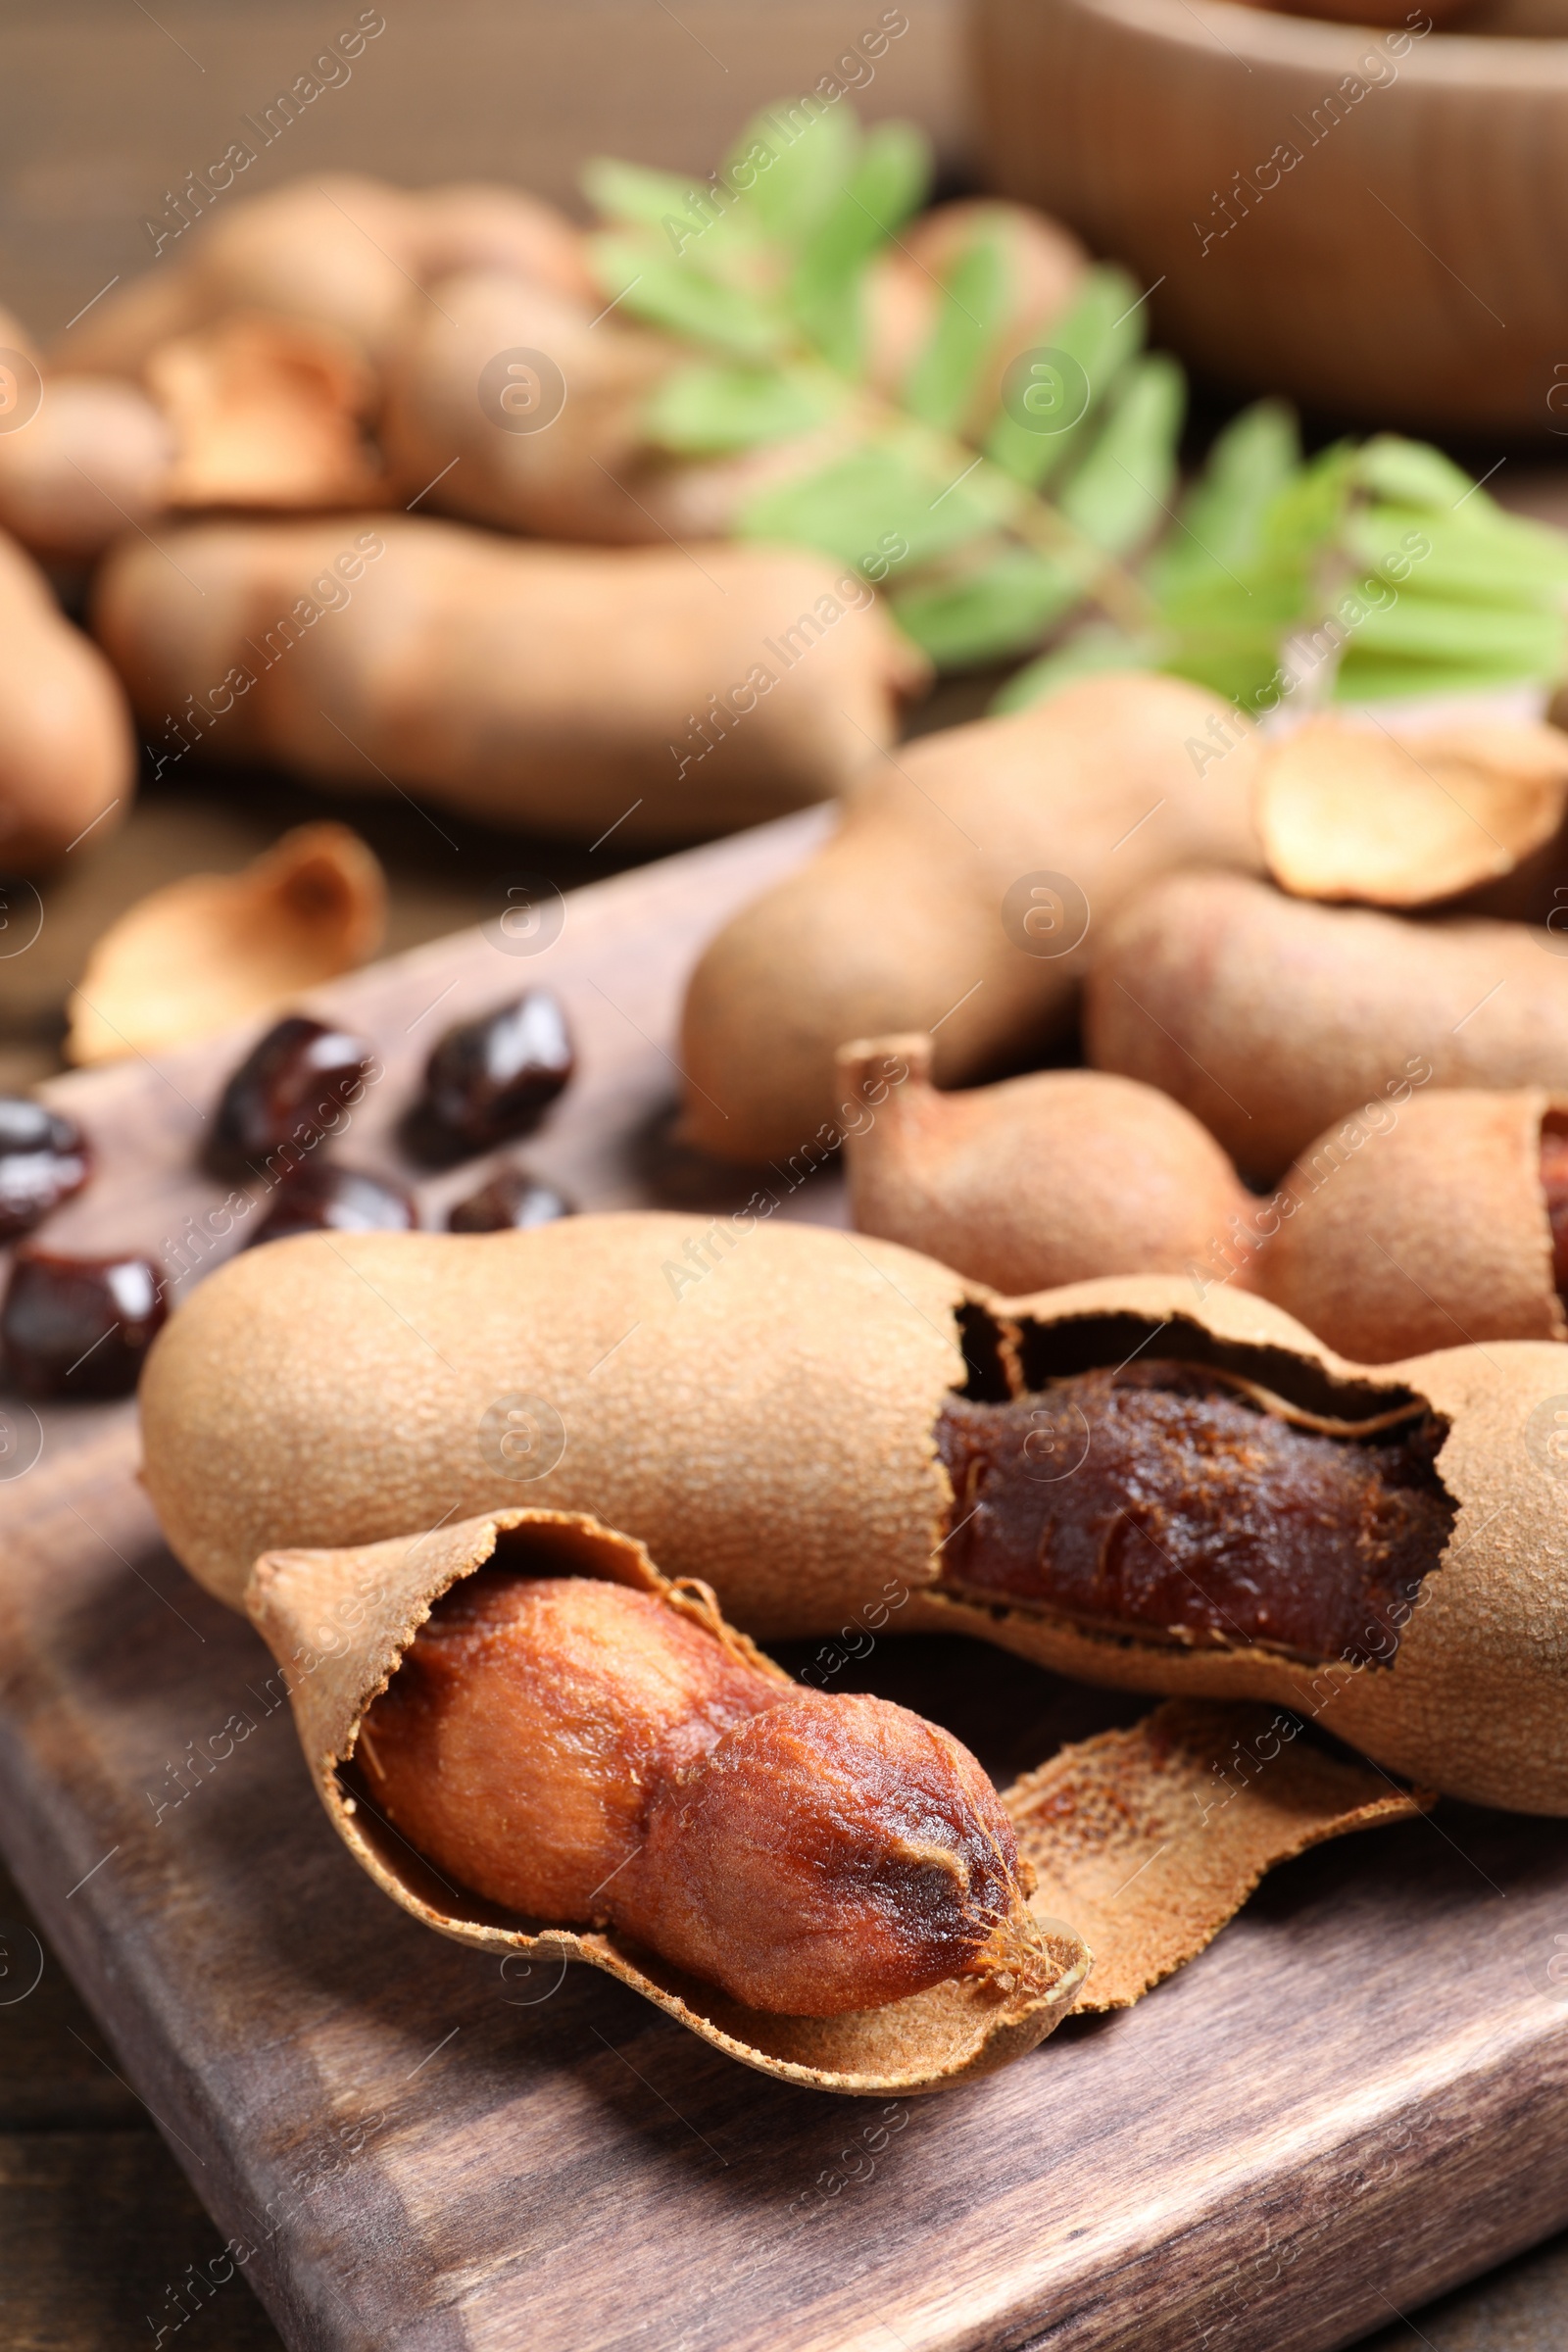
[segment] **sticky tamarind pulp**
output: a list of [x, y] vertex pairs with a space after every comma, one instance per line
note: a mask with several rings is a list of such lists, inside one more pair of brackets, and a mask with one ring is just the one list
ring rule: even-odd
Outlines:
[[1456, 1513], [1433, 1467], [1444, 1424], [1421, 1407], [1372, 1423], [1366, 1437], [1328, 1433], [1225, 1374], [1155, 1358], [1061, 1380], [1038, 1396], [997, 1406], [954, 1398], [944, 1409], [936, 1435], [956, 1494], [941, 1582], [975, 1596], [1041, 1606], [1092, 1623], [1194, 1646], [1263, 1643], [1313, 1659], [1390, 1657], [1424, 1575], [1437, 1565]]
[[464, 1581], [439, 1601], [361, 1729], [359, 1760], [369, 1798], [443, 1872], [492, 1900], [556, 1925], [608, 1927], [759, 2009], [816, 2017], [882, 2005], [962, 1973], [1006, 1978], [1030, 1965], [1022, 1882], [1012, 1831], [980, 1766], [952, 1737], [889, 1701], [803, 1690], [749, 1662], [657, 1597], [586, 1578], [532, 1579], [489, 1568]]

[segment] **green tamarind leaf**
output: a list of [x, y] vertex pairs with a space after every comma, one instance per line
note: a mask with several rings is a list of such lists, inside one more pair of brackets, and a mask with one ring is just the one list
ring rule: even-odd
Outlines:
[[941, 304], [929, 338], [911, 366], [902, 388], [903, 405], [923, 423], [945, 432], [957, 432], [972, 406], [1007, 313], [1010, 291], [1007, 257], [998, 235], [984, 234], [958, 256], [945, 276]]
[[1085, 406], [1076, 419], [1050, 433], [1037, 430], [1038, 421], [1005, 403], [991, 424], [984, 443], [986, 454], [1014, 479], [1037, 489], [1076, 461], [1100, 427], [1107, 401], [1122, 374], [1142, 348], [1145, 328], [1136, 283], [1119, 268], [1100, 264], [1088, 271], [1072, 304], [1060, 318], [1041, 328], [1036, 343], [1058, 356], [1082, 372]]
[[952, 579], [914, 582], [894, 592], [892, 608], [901, 626], [943, 668], [960, 668], [994, 661], [1037, 643], [1046, 629], [1078, 602], [1082, 589], [1076, 571], [1027, 550], [1004, 549], [985, 567]]
[[801, 371], [698, 363], [667, 375], [651, 396], [643, 412], [644, 432], [653, 445], [683, 456], [723, 454], [772, 442], [812, 429], [831, 413], [832, 402], [821, 382]]
[[1140, 361], [1127, 372], [1097, 441], [1066, 484], [1056, 503], [1064, 516], [1107, 553], [1119, 556], [1137, 548], [1168, 511], [1177, 480], [1177, 450], [1185, 410], [1186, 393], [1184, 373], [1174, 360], [1156, 353]]
[[601, 287], [623, 311], [675, 336], [756, 362], [771, 357], [785, 339], [785, 325], [760, 299], [743, 288], [723, 283], [704, 271], [650, 251], [647, 245], [613, 232], [590, 240], [590, 256]]
[[868, 263], [926, 197], [932, 159], [926, 137], [911, 124], [892, 122], [879, 125], [867, 137], [858, 163], [832, 207], [805, 240], [790, 287], [791, 308], [805, 334], [839, 371], [854, 378], [863, 372], [863, 278]]
[[741, 196], [761, 233], [787, 246], [799, 247], [833, 207], [854, 171], [860, 144], [860, 129], [854, 112], [840, 101], [814, 94], [779, 100], [761, 110], [742, 132], [719, 176]]
[[990, 711], [999, 715], [1030, 708], [1083, 677], [1116, 671], [1146, 669], [1153, 666], [1157, 641], [1126, 635], [1108, 624], [1093, 624], [1079, 631], [1014, 674], [992, 701]]
[[879, 444], [866, 446], [799, 480], [767, 487], [744, 506], [737, 519], [740, 537], [781, 541], [818, 548], [845, 563], [858, 564], [891, 541], [904, 547], [903, 563], [931, 562], [995, 524], [994, 503], [967, 481], [948, 487], [898, 449]]

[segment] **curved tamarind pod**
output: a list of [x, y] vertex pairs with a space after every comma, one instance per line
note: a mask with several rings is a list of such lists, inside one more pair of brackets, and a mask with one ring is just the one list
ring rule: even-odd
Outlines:
[[[383, 775], [472, 814], [589, 841], [621, 819], [626, 842], [673, 842], [771, 816], [844, 788], [873, 744], [892, 736], [896, 696], [924, 676], [923, 664], [886, 621], [858, 578], [847, 590], [824, 562], [786, 550], [705, 548], [701, 566], [676, 550], [596, 551], [519, 545], [431, 519], [348, 516], [317, 523], [204, 523], [164, 537], [169, 562], [139, 540], [115, 549], [97, 582], [94, 627], [148, 720], [177, 712], [227, 759], [265, 758], [317, 781], [376, 790]], [[809, 659], [790, 669], [764, 644], [804, 613], [818, 615]]]
[[[808, 1729], [845, 1703], [803, 1691], [723, 1621], [705, 1588], [664, 1579], [643, 1545], [583, 1515], [515, 1507], [424, 1535], [352, 1549], [277, 1551], [256, 1562], [245, 1604], [288, 1675], [296, 1724], [318, 1792], [340, 1838], [382, 1889], [416, 1919], [460, 1940], [548, 1969], [574, 1959], [605, 1969], [731, 2057], [788, 2081], [841, 2092], [929, 2091], [990, 2070], [1035, 2046], [1074, 2005], [1091, 1958], [1070, 1928], [1028, 1911], [1009, 1828], [977, 1767], [950, 1737], [880, 1701], [849, 1702], [845, 1747], [813, 1745]], [[635, 1652], [608, 1606], [563, 1646], [548, 1625], [573, 1613], [545, 1588], [531, 1610], [536, 1639], [514, 1653], [526, 1680], [508, 1680], [501, 1629], [468, 1649], [439, 1639], [442, 1597], [493, 1561], [530, 1578], [600, 1581], [638, 1605]], [[792, 1927], [841, 1992], [858, 1982], [874, 1998], [856, 2010], [805, 2015], [747, 2005], [712, 1981], [781, 1966], [780, 1984], [799, 1985], [800, 1958], [787, 1950]], [[928, 1930], [979, 1872], [978, 1904], [997, 1921], [983, 1947], [975, 1928], [958, 1938], [969, 1959], [942, 1973]], [[414, 1848], [456, 1827], [464, 1862], [506, 1854], [498, 1902], [452, 1883], [446, 1846], [432, 1868]], [[928, 1952], [921, 1989], [875, 1999], [898, 1939]], [[610, 1885], [589, 1885], [593, 1869], [644, 1836], [620, 1866], [643, 1883], [618, 1917]], [[766, 1872], [766, 1899], [738, 1904], [740, 1868]], [[933, 1773], [956, 1825], [945, 1834], [932, 1821]], [[561, 1907], [518, 1920], [514, 1898], [530, 1892]], [[871, 1760], [850, 1752], [870, 1724], [885, 1744]], [[821, 1904], [838, 1886], [837, 1935], [822, 1936]], [[888, 1901], [898, 1873], [938, 1883]], [[650, 1949], [650, 1931], [677, 1944], [685, 1969]], [[747, 1737], [764, 1736], [748, 1786]], [[730, 1726], [710, 1744], [703, 1708]], [[420, 1678], [402, 1700], [398, 1676], [413, 1666]], [[794, 1751], [768, 1729], [794, 1724]]]
[[1560, 1287], [1565, 1269], [1554, 1261], [1554, 1230], [1568, 1234], [1567, 1094], [1437, 1089], [1417, 1094], [1401, 1109], [1379, 1103], [1335, 1126], [1304, 1150], [1268, 1203], [1249, 1202], [1250, 1230], [1259, 1238], [1240, 1279], [1298, 1317], [1340, 1351], [1371, 1363], [1441, 1348], [1503, 1339], [1568, 1340]]
[[41, 561], [65, 564], [90, 562], [128, 525], [145, 525], [163, 509], [166, 478], [173, 456], [173, 439], [167, 421], [144, 390], [113, 376], [61, 374], [47, 376], [40, 406], [27, 423], [0, 436], [0, 523]]
[[1146, 674], [1086, 679], [1032, 710], [925, 737], [868, 774], [818, 856], [735, 916], [711, 941], [688, 985], [681, 1051], [689, 1081], [684, 1117], [689, 1140], [725, 1158], [757, 1164], [842, 1138], [843, 1108], [834, 1102], [833, 1054], [846, 1039], [919, 1028], [935, 1035], [935, 1078], [952, 1088], [1031, 1058], [1067, 1028], [1099, 931], [1138, 885], [1184, 862], [1258, 865], [1249, 808], [1255, 746], [1247, 742], [1200, 779], [1187, 747], [1221, 708], [1204, 692], [1174, 679]]
[[[711, 1583], [730, 1616], [760, 1637], [917, 1626], [971, 1633], [1088, 1682], [1300, 1708], [1388, 1768], [1479, 1803], [1568, 1813], [1568, 1656], [1562, 1637], [1568, 1389], [1560, 1347], [1503, 1341], [1371, 1369], [1342, 1359], [1266, 1299], [1171, 1276], [1116, 1277], [1008, 1302], [894, 1245], [804, 1226], [768, 1225], [756, 1214], [704, 1226], [663, 1214], [585, 1216], [519, 1234], [311, 1237], [239, 1257], [202, 1285], [154, 1345], [141, 1386], [146, 1484], [173, 1549], [200, 1581], [234, 1603], [256, 1553], [282, 1544], [354, 1544], [514, 1495], [641, 1527], [672, 1571]], [[961, 1579], [953, 1566], [966, 1510], [940, 1450], [989, 1399], [1004, 1413], [987, 1444], [1029, 1510], [1082, 1509], [1077, 1551], [1110, 1545], [1121, 1564], [1102, 1589], [1113, 1599], [1146, 1555], [1119, 1529], [1129, 1494], [1102, 1495], [1099, 1455], [1077, 1487], [1071, 1395], [1052, 1381], [1164, 1361], [1202, 1367], [1252, 1406], [1241, 1437], [1224, 1407], [1202, 1399], [1132, 1459], [1154, 1512], [1196, 1515], [1196, 1579], [1172, 1574], [1177, 1601], [1208, 1583], [1222, 1599], [1216, 1619], [1090, 1611], [1055, 1587], [1001, 1574], [966, 1537]], [[1252, 1620], [1227, 1632], [1231, 1556], [1256, 1569]], [[1186, 1504], [1154, 1489], [1209, 1446]], [[1390, 1413], [1388, 1447], [1422, 1438], [1409, 1462], [1366, 1449]], [[1290, 1600], [1300, 1553], [1306, 1615]]]
[[1127, 904], [1098, 941], [1085, 989], [1084, 1035], [1092, 1064], [1160, 1087], [1201, 1119], [1248, 1176], [1269, 1181], [1332, 1123], [1384, 1101], [1399, 1106], [1417, 1087], [1515, 1089], [1529, 1084], [1568, 1090], [1568, 965], [1549, 932], [1520, 923], [1458, 917], [1423, 920], [1299, 902], [1241, 874], [1168, 874]]
[[137, 377], [157, 345], [209, 325], [232, 311], [254, 311], [330, 328], [373, 361], [388, 347], [416, 291], [460, 267], [497, 262], [548, 275], [564, 293], [584, 290], [577, 232], [553, 209], [519, 192], [462, 186], [413, 193], [364, 175], [338, 172], [291, 181], [260, 197], [217, 206], [185, 252], [177, 248], [147, 274], [106, 298], [71, 333], [54, 357], [75, 370]]
[[1003, 1293], [1024, 1293], [1107, 1274], [1182, 1271], [1206, 1261], [1254, 1204], [1207, 1130], [1158, 1091], [1089, 1070], [1045, 1070], [986, 1087], [942, 1094], [930, 1085], [934, 1043], [922, 1032], [857, 1042], [840, 1050], [836, 1066], [844, 1100], [866, 1103], [868, 1116], [846, 1135], [846, 1158], [852, 1215], [858, 1229], [915, 1249]]
[[0, 868], [17, 874], [40, 870], [62, 855], [88, 826], [128, 804], [135, 778], [135, 748], [128, 710], [112, 670], [90, 641], [65, 619], [42, 574], [15, 543], [0, 533]]

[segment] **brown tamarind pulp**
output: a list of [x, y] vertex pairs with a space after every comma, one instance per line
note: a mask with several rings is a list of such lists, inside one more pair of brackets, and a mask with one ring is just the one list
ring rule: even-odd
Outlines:
[[1553, 1259], [1553, 1284], [1560, 1297], [1568, 1302], [1568, 1134], [1543, 1129], [1540, 1148], [1540, 1175], [1551, 1231]]
[[1045, 1607], [1086, 1622], [1194, 1646], [1264, 1643], [1310, 1659], [1391, 1657], [1424, 1576], [1438, 1564], [1456, 1513], [1433, 1467], [1445, 1425], [1423, 1407], [1380, 1418], [1364, 1437], [1331, 1433], [1246, 1383], [1182, 1362], [1152, 1359], [1062, 1379], [1035, 1396], [994, 1405], [955, 1397], [943, 1410], [936, 1438], [956, 1493], [941, 1583], [974, 1597]]
[[553, 1924], [608, 1927], [758, 2009], [822, 2017], [888, 2003], [963, 1973], [1007, 1979], [1029, 1968], [1030, 1938], [1013, 1832], [981, 1767], [952, 1737], [890, 1701], [804, 1690], [737, 1653], [660, 1598], [588, 1578], [531, 1578], [489, 1568], [462, 1582], [438, 1602], [360, 1730], [358, 1758], [370, 1800], [444, 1873], [496, 1902]]

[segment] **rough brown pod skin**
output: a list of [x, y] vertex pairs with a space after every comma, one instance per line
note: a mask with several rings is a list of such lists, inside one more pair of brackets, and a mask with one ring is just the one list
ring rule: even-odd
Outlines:
[[91, 642], [65, 619], [44, 577], [16, 544], [0, 533], [0, 870], [24, 874], [47, 868], [94, 820], [108, 820], [117, 803], [125, 808], [135, 783], [135, 749], [130, 714], [113, 672]]
[[372, 359], [388, 345], [418, 290], [464, 267], [500, 266], [574, 294], [592, 291], [582, 262], [580, 232], [550, 205], [512, 188], [461, 183], [414, 193], [363, 175], [325, 173], [289, 181], [262, 196], [218, 207], [188, 243], [174, 243], [154, 269], [108, 296], [73, 332], [58, 358], [72, 368], [137, 377], [155, 347], [239, 309], [320, 323], [350, 337]]
[[[284, 1669], [301, 1744], [327, 1816], [357, 1861], [401, 1908], [439, 1932], [501, 1956], [504, 1980], [551, 1990], [569, 1960], [610, 1972], [715, 2047], [758, 2070], [808, 2087], [854, 2093], [932, 2091], [992, 2069], [1035, 2046], [1071, 2008], [1083, 1989], [1091, 1956], [1070, 1927], [1025, 1910], [1021, 1880], [998, 1944], [1012, 1939], [1017, 1966], [954, 1975], [879, 2006], [831, 2016], [787, 2015], [748, 2007], [626, 1938], [612, 1921], [585, 1927], [519, 1917], [452, 1884], [383, 1823], [365, 1727], [441, 1596], [492, 1561], [530, 1577], [601, 1580], [652, 1603], [681, 1636], [719, 1652], [720, 1673], [795, 1703], [796, 1686], [722, 1619], [706, 1588], [663, 1578], [642, 1544], [583, 1515], [515, 1507], [421, 1535], [351, 1549], [278, 1551], [258, 1561], [244, 1591], [247, 1610]], [[1139, 1974], [1163, 1974], [1205, 1943], [1271, 1861], [1304, 1842], [1388, 1816], [1366, 1800], [1375, 1792], [1352, 1784], [1313, 1794], [1301, 1824], [1257, 1822], [1237, 1845], [1234, 1882], [1214, 1912], [1128, 1952]], [[720, 1936], [735, 1937], [734, 1920], [719, 1920]], [[524, 1964], [515, 1980], [507, 1974], [513, 1955]]]
[[1167, 875], [1126, 905], [1100, 940], [1085, 990], [1085, 1043], [1094, 1065], [1159, 1086], [1201, 1119], [1247, 1175], [1269, 1182], [1330, 1125], [1380, 1100], [1405, 1101], [1412, 1087], [1513, 1089], [1532, 1084], [1568, 1090], [1568, 962], [1557, 935], [1519, 923], [1461, 917], [1423, 920], [1297, 901], [1241, 874], [1192, 873]]
[[[358, 1544], [515, 1495], [638, 1526], [673, 1570], [709, 1581], [736, 1621], [761, 1637], [914, 1625], [973, 1633], [1092, 1683], [1300, 1707], [1389, 1768], [1471, 1800], [1546, 1813], [1568, 1812], [1568, 1684], [1561, 1596], [1567, 1560], [1568, 1383], [1559, 1347], [1507, 1341], [1371, 1369], [1345, 1361], [1271, 1303], [1215, 1283], [1200, 1300], [1185, 1277], [1115, 1278], [1008, 1302], [896, 1245], [801, 1226], [638, 1214], [578, 1218], [518, 1235], [305, 1238], [233, 1262], [201, 1286], [154, 1346], [141, 1388], [147, 1486], [173, 1548], [199, 1580], [236, 1603], [255, 1555], [280, 1544]], [[955, 1500], [933, 1434], [946, 1400], [967, 1381], [982, 1397], [1037, 1387], [1054, 1373], [1118, 1363], [1138, 1348], [1156, 1356], [1206, 1356], [1310, 1408], [1357, 1419], [1417, 1395], [1449, 1426], [1437, 1471], [1459, 1518], [1388, 1664], [1308, 1663], [1259, 1646], [1192, 1650], [941, 1592], [942, 1550]]]
[[[621, 819], [627, 841], [680, 841], [777, 814], [838, 791], [894, 728], [897, 696], [922, 682], [926, 669], [855, 580], [853, 605], [832, 596], [840, 573], [799, 551], [723, 547], [704, 551], [703, 570], [674, 549], [601, 551], [516, 544], [442, 521], [351, 514], [317, 523], [202, 523], [165, 536], [172, 563], [138, 538], [115, 549], [98, 579], [93, 625], [146, 717], [211, 707], [211, 752], [225, 759], [262, 758], [332, 785], [381, 789], [376, 770], [472, 814], [589, 840]], [[830, 599], [836, 613], [795, 670], [784, 666], [706, 756], [691, 723], [713, 694], [743, 685], [771, 638]], [[684, 772], [671, 751], [691, 743]]]
[[757, 1165], [797, 1152], [835, 1125], [834, 1053], [848, 1039], [917, 1028], [934, 1033], [936, 1082], [953, 1088], [1038, 1055], [1067, 1026], [1099, 931], [1132, 890], [1175, 865], [1197, 862], [1259, 866], [1249, 808], [1256, 747], [1246, 743], [1200, 779], [1187, 747], [1222, 706], [1178, 680], [1144, 674], [1088, 679], [1030, 710], [929, 736], [866, 774], [833, 837], [811, 861], [742, 911], [712, 941], [691, 978], [682, 1024], [686, 1133], [696, 1145], [729, 1159]]
[[1544, 1121], [1559, 1137], [1568, 1123], [1568, 1098], [1534, 1088], [1515, 1092], [1435, 1089], [1419, 1093], [1376, 1129], [1361, 1118], [1340, 1123], [1305, 1149], [1268, 1203], [1250, 1201], [1247, 1229], [1260, 1238], [1239, 1277], [1347, 1354], [1371, 1363], [1436, 1348], [1505, 1339], [1568, 1340], [1553, 1246], [1552, 1200], [1562, 1202], [1560, 1181], [1548, 1195], [1543, 1173]]
[[[844, 1100], [866, 1102], [870, 1115], [847, 1134], [846, 1157], [851, 1208], [856, 1228], [915, 1249], [1003, 1293], [1022, 1293], [1108, 1274], [1184, 1271], [1226, 1240], [1253, 1202], [1207, 1130], [1158, 1091], [1096, 1071], [1042, 1071], [988, 1087], [943, 1094], [930, 1085], [931, 1038], [911, 1031], [842, 1048], [836, 1065]], [[886, 1098], [872, 1110], [867, 1090]]]

